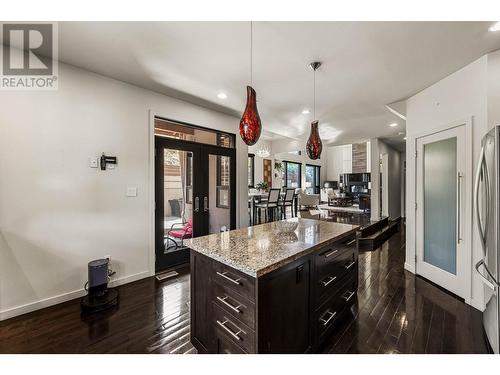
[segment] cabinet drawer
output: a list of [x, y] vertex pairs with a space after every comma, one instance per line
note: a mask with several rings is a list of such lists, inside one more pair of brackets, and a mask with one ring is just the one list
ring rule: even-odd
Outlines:
[[357, 272], [353, 272], [352, 275], [345, 279], [344, 282], [332, 297], [325, 302], [314, 314], [314, 323], [317, 337], [320, 339], [333, 327], [345, 309], [346, 309], [354, 303], [356, 299], [357, 287]]
[[346, 252], [351, 251], [357, 250], [356, 239], [355, 234], [352, 234], [341, 240], [335, 242], [331, 245], [327, 246], [316, 255], [315, 260], [316, 271], [321, 273], [324, 268], [329, 266], [332, 263], [336, 262], [337, 258], [343, 256]]
[[244, 297], [253, 302], [255, 301], [255, 279], [243, 273], [223, 264], [218, 262], [214, 262], [214, 273], [213, 280], [221, 285], [233, 290]]
[[357, 250], [352, 250], [336, 258], [335, 262], [333, 262], [316, 274], [314, 290], [314, 294], [316, 305], [318, 305], [319, 301], [325, 298], [328, 298], [328, 294], [332, 293], [344, 282], [343, 280], [348, 273], [355, 271], [357, 271]]
[[255, 329], [255, 306], [256, 305], [226, 286], [218, 283], [214, 283], [214, 303], [237, 319], [241, 321], [251, 328]]
[[217, 341], [217, 353], [220, 354], [246, 354], [246, 353], [242, 348], [235, 344], [230, 340], [225, 337], [225, 335], [218, 334], [216, 339]]
[[214, 309], [214, 324], [216, 328], [217, 336], [218, 338], [222, 335], [233, 343], [250, 353], [255, 353], [255, 334], [253, 330], [240, 321], [236, 319], [231, 315], [214, 303], [213, 305]]

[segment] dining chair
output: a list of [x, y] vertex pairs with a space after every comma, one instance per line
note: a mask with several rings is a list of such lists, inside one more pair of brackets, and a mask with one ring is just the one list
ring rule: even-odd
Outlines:
[[292, 218], [296, 215], [296, 212], [294, 216], [294, 207], [295, 189], [293, 188], [288, 188], [290, 189], [286, 189], [285, 195], [280, 203], [281, 210], [281, 214], [282, 218], [286, 219], [286, 208], [290, 206]]
[[275, 217], [275, 212], [279, 207], [280, 189], [270, 189], [267, 200], [256, 204], [256, 208], [259, 214], [259, 223], [260, 221], [261, 213], [261, 209], [265, 209], [265, 222], [267, 222], [269, 218], [272, 222]]

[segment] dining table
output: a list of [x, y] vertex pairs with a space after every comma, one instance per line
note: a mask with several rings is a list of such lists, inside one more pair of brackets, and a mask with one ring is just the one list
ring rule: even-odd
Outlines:
[[[251, 225], [255, 225], [256, 221], [257, 211], [256, 204], [262, 202], [267, 201], [270, 192], [262, 192], [250, 192], [248, 193], [250, 221]], [[297, 216], [298, 208], [298, 194], [295, 194], [293, 199], [292, 214], [293, 217], [293, 209], [295, 212], [295, 216]], [[280, 192], [280, 204], [285, 196], [285, 192]]]

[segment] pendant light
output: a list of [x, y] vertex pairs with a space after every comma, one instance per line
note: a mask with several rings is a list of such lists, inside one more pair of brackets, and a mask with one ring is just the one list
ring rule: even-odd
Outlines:
[[317, 69], [321, 66], [321, 62], [313, 62], [309, 65], [313, 71], [313, 122], [311, 122], [311, 128], [310, 135], [307, 142], [306, 147], [306, 152], [310, 159], [315, 160], [319, 159], [321, 155], [322, 149], [322, 142], [319, 135], [318, 125], [318, 121], [316, 119], [315, 109], [316, 105], [315, 98], [316, 98], [315, 85], [315, 74]]
[[259, 139], [261, 134], [262, 128], [261, 120], [258, 111], [256, 101], [256, 91], [252, 88], [253, 80], [253, 23], [250, 21], [250, 86], [247, 86], [247, 98], [245, 110], [240, 121], [239, 130], [242, 139], [248, 146], [254, 145]]

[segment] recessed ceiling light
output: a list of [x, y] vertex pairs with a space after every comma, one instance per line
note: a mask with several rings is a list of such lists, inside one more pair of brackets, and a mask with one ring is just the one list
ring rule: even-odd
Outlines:
[[403, 136], [403, 140], [407, 140], [407, 139], [406, 135], [404, 138]]
[[491, 26], [490, 25], [489, 31], [493, 32], [498, 31], [500, 31], [500, 22], [496, 22], [496, 23]]
[[220, 99], [227, 99], [227, 94], [223, 92], [221, 92], [217, 94], [217, 97]]
[[310, 114], [310, 110], [308, 109], [304, 109], [302, 112], [302, 114]]
[[399, 133], [398, 131], [398, 135], [404, 135], [405, 133], [400, 131]]
[[388, 125], [391, 127], [395, 127], [399, 125], [396, 123], [392, 123]]

